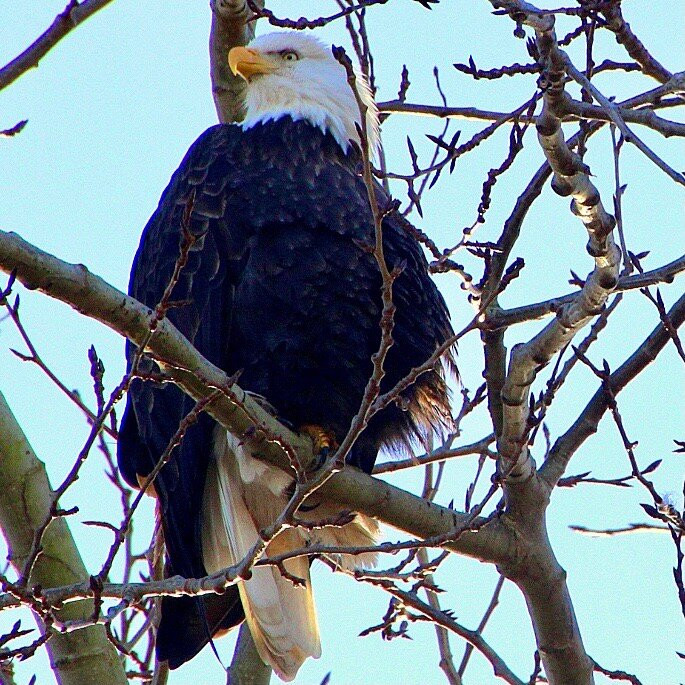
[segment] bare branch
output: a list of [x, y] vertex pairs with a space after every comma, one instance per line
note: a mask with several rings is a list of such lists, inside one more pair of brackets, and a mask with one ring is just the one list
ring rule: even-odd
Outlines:
[[[453, 107], [413, 103], [397, 100], [393, 100], [379, 103], [379, 111], [390, 114], [397, 113], [469, 121], [498, 121], [507, 117], [507, 113], [470, 107]], [[624, 121], [645, 126], [654, 130], [665, 136], [685, 136], [685, 124], [660, 117], [650, 108], [635, 109], [617, 106], [617, 110]], [[568, 98], [564, 105], [565, 114], [561, 119], [562, 123], [576, 123], [581, 120], [612, 121], [610, 114], [603, 108]], [[522, 115], [518, 118], [520, 123], [537, 123], [537, 116]], [[511, 118], [504, 123], [515, 123]]]
[[[497, 310], [489, 312], [485, 323], [483, 327], [487, 329], [496, 329], [506, 327], [529, 320], [539, 319], [557, 312], [564, 306], [572, 302], [578, 293], [570, 293], [565, 295], [542, 302], [505, 310]], [[650, 271], [620, 278], [614, 291], [628, 291], [660, 283], [672, 283], [675, 277], [685, 272], [685, 254], [669, 263]]]
[[[551, 485], [555, 484], [562, 476], [572, 456], [588, 437], [596, 432], [600, 420], [609, 407], [610, 398], [601, 386], [574, 423], [555, 443], [546, 461], [540, 469], [540, 475]], [[671, 338], [667, 329], [660, 322], [635, 352], [615, 371], [611, 375], [608, 382], [615, 396], [648, 365], [653, 362]], [[667, 313], [675, 329], [685, 321], [685, 294], [679, 299]]]
[[570, 525], [569, 528], [576, 532], [594, 537], [611, 537], [619, 535], [625, 535], [640, 532], [669, 533], [669, 529], [667, 525], [662, 525], [643, 523], [632, 523], [625, 527], [609, 529], [597, 529], [579, 525]]
[[[491, 599], [478, 626], [478, 632], [482, 633], [499, 602], [499, 597], [505, 580], [504, 576], [500, 575], [493, 591]], [[458, 673], [463, 676], [473, 651], [473, 645], [467, 644], [465, 648], [463, 657], [458, 669]]]
[[605, 211], [596, 188], [590, 180], [587, 168], [567, 147], [555, 109], [557, 104], [563, 97], [565, 61], [557, 45], [551, 17], [540, 18], [536, 15], [530, 20], [536, 28], [539, 48], [547, 61], [546, 71], [547, 87], [544, 98], [544, 107], [537, 123], [538, 137], [554, 175], [552, 184], [557, 194], [573, 196], [573, 210], [585, 224], [589, 237], [588, 250], [595, 260], [595, 268], [574, 300], [559, 311], [555, 320], [529, 342], [515, 347], [512, 351], [508, 374], [502, 391], [504, 418], [503, 434], [498, 439], [498, 450], [506, 465], [504, 470], [512, 478], [526, 480], [529, 476], [532, 468], [526, 444], [529, 390], [540, 367], [546, 363], [597, 313], [616, 286], [620, 261], [620, 253], [613, 240], [614, 219]]
[[37, 67], [41, 59], [66, 35], [92, 15], [109, 4], [112, 0], [84, 0], [80, 3], [76, 0], [70, 0], [64, 11], [57, 16], [49, 28], [25, 50], [13, 60], [0, 69], [0, 90], [4, 89], [31, 68]]
[[443, 611], [438, 610], [419, 599], [416, 593], [401, 590], [391, 583], [383, 581], [373, 581], [362, 577], [362, 580], [380, 586], [392, 595], [398, 598], [403, 604], [419, 611], [432, 620], [435, 624], [443, 627], [460, 636], [476, 649], [490, 662], [495, 675], [511, 685], [524, 685], [524, 682], [517, 677], [500, 657], [484, 639], [478, 630], [467, 629]]
[[611, 102], [578, 70], [573, 65], [567, 55], [563, 54], [563, 59], [565, 63], [567, 73], [592, 95], [601, 105], [611, 120], [621, 132], [626, 141], [634, 144], [644, 155], [673, 180], [680, 184], [685, 186], [685, 176], [681, 173], [674, 170], [667, 164], [636, 135], [627, 126], [617, 106]]
[[629, 24], [622, 16], [622, 9], [619, 3], [612, 3], [601, 11], [607, 19], [607, 26], [615, 35], [616, 41], [625, 47], [629, 55], [641, 65], [644, 73], [663, 83], [667, 82], [673, 75], [656, 60], [634, 33]]
[[476, 454], [486, 454], [493, 457], [497, 456], [489, 450], [489, 446], [494, 440], [494, 435], [490, 435], [474, 443], [457, 447], [439, 448], [427, 454], [398, 461], [390, 461], [379, 464], [374, 468], [373, 474], [381, 474], [405, 469], [441, 461], [457, 457], [468, 456]]
[[24, 128], [28, 122], [28, 120], [21, 120], [11, 127], [7, 129], [0, 130], [0, 136], [5, 137], [12, 137], [19, 134]]
[[271, 677], [271, 668], [262, 662], [257, 651], [249, 629], [245, 621], [240, 627], [235, 653], [231, 665], [228, 670], [228, 682], [232, 685], [269, 685]]
[[[282, 445], [289, 445], [296, 449], [303, 464], [311, 460], [311, 442], [309, 438], [296, 435], [277, 421], [236, 385], [226, 388], [227, 375], [204, 359], [165, 318], [160, 321], [154, 337], [148, 343], [150, 352], [165, 364], [171, 378], [195, 400], [203, 399], [219, 388], [223, 396], [212, 403], [207, 412], [232, 433], [243, 437], [245, 443], [262, 458], [286, 470], [292, 469], [290, 460], [284, 455]], [[104, 282], [81, 265], [67, 264], [29, 244], [15, 234], [0, 231], [0, 270], [9, 272], [16, 268], [17, 280], [28, 286], [68, 303], [82, 313], [100, 321], [138, 345], [148, 337], [152, 311]], [[321, 493], [345, 507], [368, 514], [419, 537], [428, 538], [437, 534], [448, 534], [470, 518], [466, 515], [434, 505], [347, 466], [322, 487]], [[478, 558], [496, 560], [507, 557], [512, 551], [513, 533], [492, 522], [477, 533], [463, 532], [449, 547]]]

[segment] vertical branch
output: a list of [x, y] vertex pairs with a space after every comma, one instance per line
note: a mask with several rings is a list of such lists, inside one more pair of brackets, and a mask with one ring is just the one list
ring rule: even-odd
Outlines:
[[587, 249], [595, 261], [595, 267], [575, 300], [560, 309], [556, 319], [526, 344], [517, 345], [512, 351], [507, 377], [502, 389], [503, 409], [503, 429], [498, 441], [498, 450], [503, 461], [503, 470], [510, 478], [526, 480], [534, 469], [528, 453], [527, 440], [529, 412], [528, 401], [531, 387], [538, 370], [572, 339], [576, 333], [598, 313], [617, 284], [621, 254], [613, 240], [614, 218], [605, 211], [597, 189], [590, 179], [589, 171], [579, 157], [570, 150], [564, 138], [558, 111], [564, 98], [564, 83], [568, 60], [557, 44], [552, 15], [541, 15], [532, 13], [525, 18], [536, 31], [537, 43], [544, 65], [545, 92], [543, 109], [536, 123], [539, 141], [553, 173], [552, 187], [560, 196], [572, 196], [572, 210], [586, 226], [589, 239]]
[[271, 677], [271, 668], [262, 661], [257, 651], [248, 626], [245, 621], [240, 627], [237, 643], [232, 663], [228, 670], [228, 677], [227, 682], [231, 685], [268, 685]]
[[[243, 118], [243, 101], [245, 89], [245, 83], [242, 78], [233, 75], [227, 61], [228, 52], [233, 47], [247, 44], [255, 35], [255, 21], [248, 22], [251, 13], [245, 0], [211, 0], [212, 18], [209, 43], [210, 59], [210, 72], [214, 102], [219, 121], [223, 123], [238, 121]], [[254, 4], [260, 8], [264, 6], [264, 0], [255, 0]]]
[[[450, 685], [462, 685], [461, 674], [457, 673], [449, 641], [449, 633], [445, 627], [435, 623], [435, 629], [440, 659], [439, 665]], [[433, 480], [433, 465], [429, 464], [425, 466], [424, 485], [422, 498], [432, 501], [437, 493], [444, 465], [442, 461], [439, 466], [439, 473], [437, 479]], [[436, 611], [442, 611], [437, 592], [430, 588], [435, 585], [433, 573], [428, 573], [424, 578], [426, 585], [424, 589], [429, 605]], [[429, 563], [427, 548], [419, 548], [416, 553], [419, 563], [424, 567], [428, 567]]]
[[378, 266], [382, 281], [381, 290], [382, 310], [380, 323], [381, 337], [378, 351], [372, 355], [372, 374], [367, 383], [360, 407], [351, 422], [347, 434], [341, 443], [336, 454], [337, 464], [344, 464], [344, 460], [349, 450], [359, 434], [366, 426], [369, 419], [372, 406], [380, 392], [381, 382], [385, 374], [384, 364], [390, 348], [394, 343], [392, 335], [396, 308], [393, 302], [393, 283], [400, 273], [398, 269], [389, 270], [385, 258], [383, 240], [383, 221], [386, 215], [394, 209], [392, 203], [383, 209], [379, 208], [371, 162], [372, 151], [369, 144], [369, 132], [367, 128], [367, 106], [362, 100], [356, 85], [356, 77], [352, 63], [343, 48], [334, 46], [332, 50], [333, 55], [345, 69], [349, 86], [356, 100], [360, 115], [360, 123], [357, 127], [362, 158], [362, 176], [367, 192], [374, 228], [374, 243], [370, 248]]
[[[248, 44], [255, 34], [255, 22], [247, 22], [250, 12], [246, 0], [211, 0], [212, 16], [209, 45], [210, 53], [210, 73], [213, 97], [219, 122], [228, 123], [241, 120], [244, 116], [243, 103], [245, 88], [245, 81], [231, 72], [227, 59], [228, 52], [232, 47]], [[234, 685], [268, 685], [272, 669], [262, 662], [257, 652], [247, 624], [242, 624], [232, 662], [228, 670], [228, 682]], [[255, 5], [260, 8], [264, 8], [264, 0], [255, 0]]]
[[556, 559], [547, 534], [545, 516], [551, 488], [538, 474], [528, 448], [530, 424], [530, 392], [537, 373], [560, 350], [600, 311], [617, 285], [621, 254], [613, 240], [614, 219], [604, 208], [598, 191], [590, 179], [589, 169], [568, 146], [561, 129], [565, 81], [570, 63], [556, 41], [554, 14], [546, 14], [522, 0], [490, 0], [494, 7], [506, 9], [519, 26], [524, 23], [535, 29], [537, 49], [542, 66], [543, 108], [536, 122], [538, 139], [553, 173], [552, 187], [558, 195], [572, 197], [572, 211], [584, 223], [589, 239], [587, 249], [595, 262], [595, 267], [574, 299], [558, 311], [556, 319], [528, 342], [514, 346], [502, 391], [502, 430], [497, 440], [500, 473], [503, 478], [507, 506], [506, 517], [521, 533], [529, 548], [521, 561], [513, 560], [500, 566], [503, 574], [514, 581], [523, 593], [532, 622], [540, 655], [549, 682], [584, 685], [593, 682], [593, 663], [585, 651], [563, 570]]

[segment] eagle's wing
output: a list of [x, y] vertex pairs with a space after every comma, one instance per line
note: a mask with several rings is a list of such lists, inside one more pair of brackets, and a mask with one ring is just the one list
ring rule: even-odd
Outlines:
[[[184, 214], [189, 214], [188, 228], [196, 238], [170, 298], [179, 305], [168, 310], [168, 317], [204, 357], [220, 367], [225, 367], [226, 347], [230, 332], [234, 276], [246, 247], [247, 237], [225, 217], [225, 186], [233, 171], [231, 150], [240, 131], [237, 127], [219, 126], [206, 131], [190, 149], [162, 196], [158, 207], [145, 228], [132, 270], [129, 293], [152, 309], [157, 305], [171, 279], [180, 250]], [[213, 420], [203, 413], [196, 424], [189, 427], [181, 443], [155, 480], [154, 487], [159, 503], [168, 558], [167, 572], [188, 577], [205, 576], [201, 550], [200, 517], [205, 478], [212, 447]], [[134, 486], [153, 469], [184, 417], [193, 407], [193, 401], [172, 383], [158, 384], [136, 379], [131, 386], [121, 427], [118, 450], [120, 468], [127, 482]], [[226, 594], [201, 598], [164, 598], [157, 644], [160, 659], [169, 659], [172, 668], [196, 654], [218, 628], [234, 625], [244, 618], [236, 589], [231, 587]], [[127, 348], [129, 368], [136, 350], [130, 343]], [[153, 371], [153, 364], [149, 361], [141, 363], [141, 371]]]

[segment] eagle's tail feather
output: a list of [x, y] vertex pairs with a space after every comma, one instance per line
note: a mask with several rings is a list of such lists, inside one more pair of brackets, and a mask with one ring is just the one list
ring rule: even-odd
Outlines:
[[[250, 630], [261, 658], [284, 680], [292, 680], [305, 659], [310, 656], [316, 658], [321, 654], [318, 625], [309, 576], [309, 560], [305, 557], [287, 560], [284, 565], [287, 573], [304, 581], [304, 585], [298, 585], [282, 575], [277, 567], [255, 567], [249, 580], [238, 582], [242, 604]], [[281, 501], [269, 486], [274, 484], [267, 478], [246, 479], [239, 463], [252, 458], [242, 453], [242, 446], [217, 440], [217, 459], [210, 465], [205, 492], [205, 519], [203, 529], [203, 558], [207, 572], [212, 573], [242, 560], [258, 538], [258, 528], [267, 524], [270, 510], [278, 510]], [[305, 542], [295, 529], [286, 529], [270, 542], [266, 551], [267, 557], [303, 547]], [[261, 504], [259, 511], [253, 511], [256, 500]]]
[[[281, 679], [289, 681], [294, 679], [300, 666], [307, 657], [318, 658], [321, 654], [318, 624], [309, 574], [309, 561], [305, 556], [285, 561], [285, 570], [294, 578], [302, 580], [304, 585], [295, 584], [292, 580], [283, 576], [277, 567], [254, 567], [252, 577], [239, 585], [241, 598], [248, 623], [258, 651], [263, 660], [270, 664]], [[285, 530], [268, 545], [266, 556], [272, 556], [303, 547], [304, 542], [295, 530]]]

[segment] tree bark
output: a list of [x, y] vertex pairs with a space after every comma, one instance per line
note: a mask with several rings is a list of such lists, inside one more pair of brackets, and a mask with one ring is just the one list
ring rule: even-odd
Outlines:
[[268, 685], [271, 677], [271, 668], [262, 661], [257, 651], [249, 629], [244, 622], [240, 628], [237, 644], [231, 665], [228, 671], [227, 685]]
[[[498, 562], [510, 559], [519, 553], [515, 533], [496, 519], [482, 526], [482, 520], [430, 502], [350, 467], [346, 467], [328, 480], [319, 490], [319, 494], [339, 503], [344, 507], [367, 514], [422, 539], [448, 534], [461, 526], [479, 526], [478, 533], [467, 530], [446, 544], [450, 549], [483, 561]], [[251, 450], [265, 460], [291, 472], [290, 463], [280, 444], [290, 445], [299, 455], [301, 463], [306, 464], [312, 459], [312, 440], [294, 433], [275, 419], [237, 385], [227, 387], [227, 375], [202, 357], [167, 319], [160, 321], [147, 347], [155, 358], [166, 363], [168, 373], [175, 383], [196, 400], [209, 396], [217, 388], [224, 389], [227, 395], [212, 402], [207, 408], [208, 413], [233, 434], [241, 436]], [[0, 230], [0, 271], [15, 271], [17, 280], [32, 289], [38, 289], [69, 304], [83, 314], [101, 322], [136, 344], [147, 339], [153, 312], [88, 271], [85, 266], [68, 264], [24, 241], [18, 235]]]
[[[245, 23], [250, 14], [245, 0], [211, 0], [212, 18], [209, 43], [210, 55], [210, 72], [214, 102], [219, 121], [223, 123], [238, 121], [243, 118], [243, 102], [245, 90], [245, 83], [242, 78], [233, 75], [228, 65], [227, 56], [229, 50], [233, 47], [247, 44], [255, 35], [255, 22]], [[264, 6], [263, 0], [254, 3], [260, 7]]]

